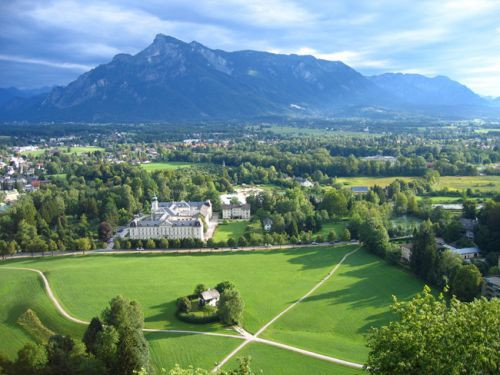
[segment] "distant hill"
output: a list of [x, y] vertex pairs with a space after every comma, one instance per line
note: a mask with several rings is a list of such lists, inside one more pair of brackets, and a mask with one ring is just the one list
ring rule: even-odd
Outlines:
[[464, 85], [463, 85], [444, 76], [438, 76], [430, 78], [419, 74], [385, 73], [385, 74], [368, 77], [372, 82], [396, 96], [405, 102], [411, 104], [423, 106], [447, 106], [470, 105], [486, 105], [487, 101]]
[[44, 87], [35, 89], [23, 90], [13, 87], [6, 88], [0, 88], [0, 105], [1, 105], [15, 98], [27, 98], [42, 94], [47, 93], [52, 89], [49, 87]]
[[232, 119], [239, 120], [267, 116], [308, 117], [323, 117], [339, 115], [380, 113], [417, 110], [421, 107], [435, 107], [439, 113], [439, 106], [484, 106], [485, 101], [466, 87], [445, 77], [428, 78], [416, 75], [390, 74], [365, 77], [342, 62], [317, 59], [312, 56], [285, 55], [254, 51], [227, 52], [208, 48], [196, 42], [186, 43], [172, 37], [158, 34], [150, 46], [135, 55], [119, 54], [108, 63], [91, 70], [66, 86], [54, 88], [50, 93], [25, 99], [17, 98], [4, 103], [0, 110], [0, 119], [7, 120], [96, 121], [194, 121]]

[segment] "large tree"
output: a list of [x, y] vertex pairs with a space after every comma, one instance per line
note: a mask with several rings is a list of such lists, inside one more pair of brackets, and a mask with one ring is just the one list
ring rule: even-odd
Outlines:
[[373, 374], [403, 375], [438, 374], [498, 374], [500, 370], [500, 299], [477, 299], [470, 303], [463, 303], [454, 298], [448, 303], [442, 294], [436, 298], [426, 286], [423, 292], [407, 302], [399, 302], [395, 300], [392, 310], [399, 317], [386, 326], [373, 329], [368, 338], [369, 355], [367, 363], [368, 371]]
[[479, 293], [481, 288], [482, 282], [482, 276], [478, 268], [472, 264], [459, 267], [454, 276], [452, 280], [451, 287], [451, 291], [458, 299], [462, 301], [469, 302], [473, 300]]
[[437, 280], [438, 256], [434, 233], [430, 222], [428, 221], [422, 223], [418, 231], [414, 233], [412, 253], [410, 259], [410, 265], [413, 271], [419, 276], [425, 280], [431, 282], [436, 282]]
[[243, 314], [244, 306], [244, 302], [241, 297], [240, 293], [235, 289], [226, 289], [221, 295], [219, 303], [219, 316], [221, 320], [224, 324], [230, 325], [237, 324], [241, 323]]

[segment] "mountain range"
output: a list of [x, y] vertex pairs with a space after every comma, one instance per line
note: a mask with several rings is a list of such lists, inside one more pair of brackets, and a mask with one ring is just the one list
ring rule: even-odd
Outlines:
[[310, 56], [276, 54], [256, 51], [243, 51], [229, 52], [211, 49], [197, 42], [186, 43], [169, 36], [158, 34], [151, 45], [135, 55], [117, 54], [109, 63], [100, 65], [82, 75], [65, 87], [58, 87], [39, 95], [19, 95], [3, 100], [0, 89], [0, 119], [6, 121], [18, 120], [37, 121], [80, 121], [103, 122], [235, 120], [242, 120], [270, 116], [297, 117], [329, 117], [339, 115], [401, 112], [443, 116], [454, 114], [462, 116], [492, 115], [500, 114], [499, 107], [478, 95], [462, 84], [442, 76], [431, 78], [414, 74], [389, 73], [366, 77], [342, 62], [323, 60]]

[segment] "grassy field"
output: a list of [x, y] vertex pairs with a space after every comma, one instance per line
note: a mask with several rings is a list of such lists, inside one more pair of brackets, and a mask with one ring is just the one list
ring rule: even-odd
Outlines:
[[358, 370], [309, 357], [303, 355], [264, 344], [258, 343], [252, 343], [246, 347], [240, 352], [224, 366], [224, 370], [229, 370], [237, 367], [239, 358], [246, 356], [252, 356], [251, 366], [254, 372], [258, 374], [261, 370], [265, 374], [275, 374], [298, 375], [310, 374], [319, 375], [327, 374], [336, 375], [347, 375], [364, 374], [365, 372]]
[[[7, 263], [13, 266], [26, 266], [39, 269], [45, 272], [57, 296], [66, 310], [76, 317], [88, 320], [100, 312], [112, 297], [121, 294], [140, 302], [144, 311], [146, 328], [175, 328], [201, 330], [226, 330], [217, 324], [199, 326], [182, 322], [175, 318], [175, 300], [180, 296], [189, 294], [197, 284], [204, 283], [210, 287], [221, 281], [230, 280], [236, 284], [247, 304], [243, 324], [250, 332], [257, 329], [295, 299], [302, 295], [323, 276], [348, 251], [349, 247], [336, 247], [334, 248], [311, 248], [277, 251], [266, 251], [250, 253], [178, 255], [130, 255], [84, 256], [27, 260], [17, 260]], [[287, 285], [287, 288], [269, 288], [269, 285]]]
[[160, 162], [141, 164], [141, 168], [142, 168], [147, 171], [154, 172], [152, 171], [167, 170], [173, 170], [183, 168], [188, 168], [193, 166], [193, 163], [185, 162], [178, 162], [173, 161], [169, 162]]
[[392, 294], [401, 299], [407, 299], [423, 289], [423, 283], [404, 270], [391, 266], [368, 252], [361, 250], [348, 258], [340, 267], [334, 277], [303, 302], [295, 307], [272, 325], [263, 333], [264, 337], [305, 349], [332, 356], [361, 363], [367, 359], [368, 350], [365, 346], [365, 337], [371, 327], [387, 324], [392, 317], [389, 308], [392, 302]]
[[28, 151], [21, 153], [24, 155], [34, 156], [38, 156], [42, 155], [45, 151], [55, 150], [57, 149], [61, 152], [66, 153], [71, 153], [79, 155], [86, 153], [98, 151], [104, 151], [105, 149], [100, 147], [92, 146], [78, 146], [74, 147], [70, 147], [68, 152], [68, 148], [66, 147], [61, 147], [43, 148], [36, 150], [32, 151]]
[[248, 221], [233, 221], [226, 224], [219, 224], [216, 229], [213, 238], [214, 241], [226, 241], [231, 238], [237, 240], [243, 236], [248, 225]]
[[35, 273], [24, 271], [0, 269], [0, 353], [8, 355], [10, 357], [14, 356], [21, 347], [25, 344], [32, 341], [37, 341], [32, 336], [17, 323], [18, 318], [30, 308], [35, 312], [42, 322], [44, 326], [54, 332], [70, 335], [76, 337], [82, 337], [85, 327], [69, 321], [58, 314], [55, 308], [46, 295], [39, 277]]
[[[2, 269], [3, 265], [34, 268], [43, 270], [63, 307], [73, 316], [87, 320], [99, 314], [113, 296], [120, 294], [139, 301], [143, 308], [146, 328], [181, 329], [227, 332], [233, 333], [230, 329], [217, 324], [205, 325], [192, 325], [178, 321], [174, 315], [176, 298], [191, 292], [196, 284], [201, 283], [211, 286], [222, 280], [230, 280], [235, 283], [244, 298], [246, 306], [243, 325], [249, 332], [254, 332], [273, 317], [308, 291], [354, 246], [263, 251], [244, 253], [169, 255], [134, 254], [38, 258], [6, 261], [0, 264], [0, 352], [12, 356], [25, 343], [32, 339], [16, 322], [17, 318], [29, 308], [33, 309], [47, 329], [80, 338], [85, 327], [69, 322], [60, 316], [48, 299], [37, 275], [27, 271]], [[391, 317], [389, 310], [393, 294], [405, 300], [423, 288], [422, 283], [405, 271], [391, 266], [361, 249], [345, 261], [332, 278], [312, 295], [279, 319], [264, 332], [264, 337], [320, 353], [362, 363], [367, 355], [364, 336], [373, 325], [378, 326], [387, 323]], [[178, 334], [146, 333], [151, 346], [151, 356], [155, 367], [169, 369], [176, 363], [210, 369], [241, 342], [237, 339]], [[266, 374], [355, 374], [360, 372], [262, 344], [251, 344], [237, 356], [252, 355], [254, 370], [262, 369]], [[235, 367], [231, 362], [225, 369]]]
[[239, 345], [242, 341], [238, 339], [197, 335], [151, 333], [147, 333], [146, 337], [150, 345], [150, 357], [158, 375], [163, 367], [163, 369], [169, 370], [177, 364], [185, 368], [191, 365], [205, 369], [210, 370], [216, 365], [215, 361], [219, 361]]
[[[447, 188], [451, 190], [464, 190], [470, 187], [472, 190], [489, 191], [500, 191], [500, 176], [444, 176], [440, 178], [438, 188]], [[355, 177], [337, 178], [337, 182], [341, 183], [348, 187], [355, 186], [371, 186], [378, 185], [384, 187], [388, 185], [396, 179], [407, 181], [410, 181], [414, 178], [408, 177], [403, 177]]]

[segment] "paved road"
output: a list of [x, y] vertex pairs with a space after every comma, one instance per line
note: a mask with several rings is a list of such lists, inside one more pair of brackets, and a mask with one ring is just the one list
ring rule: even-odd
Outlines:
[[[347, 245], [359, 245], [360, 241], [344, 241], [340, 242], [336, 242], [333, 244], [328, 242], [315, 244], [289, 244], [285, 245], [255, 246], [238, 247], [210, 248], [176, 249], [157, 249], [135, 250], [125, 250], [105, 249], [91, 250], [84, 253], [86, 254], [167, 254], [172, 253], [179, 254], [202, 253], [221, 253], [247, 251], [276, 250], [292, 249], [296, 248], [313, 247], [319, 247]], [[19, 253], [5, 258], [5, 260], [10, 259], [47, 257], [60, 256], [83, 255], [82, 251], [70, 250], [72, 251], [56, 252], [52, 253], [48, 252], [44, 253]]]

